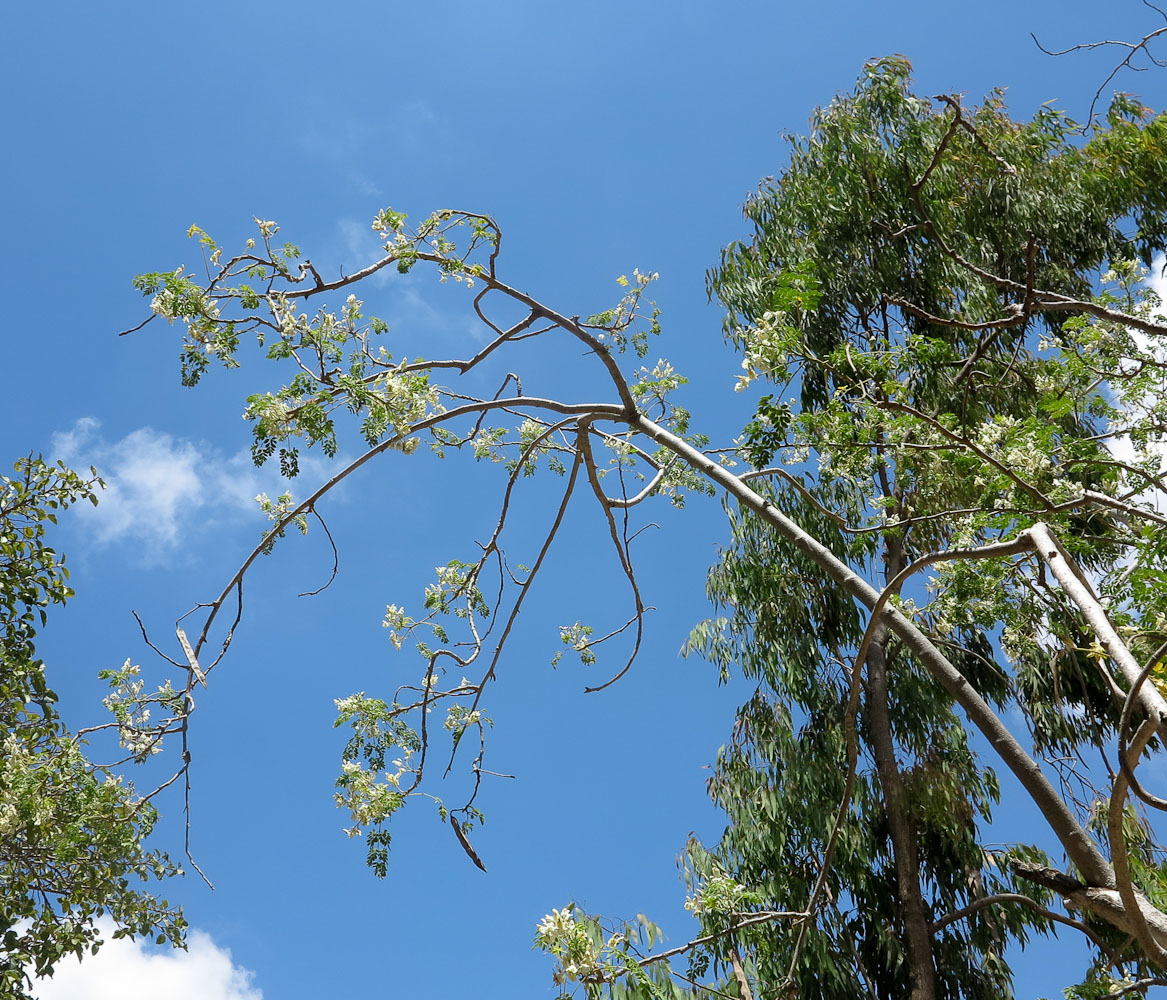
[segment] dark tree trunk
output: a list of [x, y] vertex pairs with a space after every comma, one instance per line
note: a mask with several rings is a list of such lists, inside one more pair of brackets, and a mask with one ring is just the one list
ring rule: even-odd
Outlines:
[[866, 659], [870, 735], [888, 823], [897, 882], [897, 893], [903, 925], [911, 985], [910, 1000], [936, 1000], [936, 976], [931, 944], [931, 930], [924, 907], [920, 883], [916, 833], [907, 811], [904, 785], [896, 759], [888, 706], [887, 672], [884, 639], [882, 633], [871, 643]]

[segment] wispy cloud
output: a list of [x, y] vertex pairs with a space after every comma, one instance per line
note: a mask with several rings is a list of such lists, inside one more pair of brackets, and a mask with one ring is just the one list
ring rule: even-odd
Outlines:
[[[362, 219], [346, 216], [337, 221], [335, 234], [328, 248], [331, 257], [336, 259], [342, 271], [348, 273], [364, 268], [385, 255], [381, 241], [371, 227], [369, 219]], [[382, 269], [365, 280], [372, 287], [383, 288], [392, 280], [407, 277], [399, 275], [394, 267]]]
[[[376, 313], [394, 328], [399, 324], [426, 331], [430, 339], [435, 335], [443, 337], [445, 346], [463, 347], [467, 333], [473, 344], [482, 345], [490, 339], [490, 333], [475, 316], [465, 317], [470, 295], [452, 307], [449, 296], [439, 300], [436, 293], [440, 278], [436, 272], [427, 267], [418, 267], [403, 275], [390, 265], [375, 273], [363, 282], [366, 292], [356, 289], [357, 296], [364, 299], [368, 288], [389, 289], [389, 294], [380, 297]], [[384, 255], [383, 244], [371, 228], [370, 220], [345, 216], [338, 221], [325, 258], [338, 260], [340, 272], [348, 273], [367, 266]], [[442, 301], [443, 307], [436, 306], [434, 301]]]
[[158, 950], [140, 941], [112, 940], [113, 924], [106, 919], [101, 926], [106, 943], [95, 956], [88, 956], [81, 962], [72, 957], [60, 964], [52, 978], [37, 981], [32, 994], [39, 1000], [225, 1000], [263, 1000], [262, 990], [252, 985], [253, 973], [234, 963], [230, 951], [216, 945], [208, 935], [198, 930], [189, 933], [187, 951]]
[[[256, 469], [245, 451], [228, 457], [210, 446], [143, 426], [114, 442], [102, 434], [99, 420], [85, 416], [69, 430], [54, 435], [51, 448], [54, 457], [75, 468], [96, 467], [106, 484], [96, 509], [84, 504], [79, 509], [93, 540], [102, 545], [124, 542], [135, 542], [140, 560], [149, 566], [161, 562], [211, 528], [248, 519], [260, 523], [254, 498], [258, 492], [278, 493], [287, 488], [275, 468]], [[301, 465], [310, 482], [321, 478], [326, 462], [308, 457]]]
[[297, 136], [298, 143], [308, 155], [329, 164], [351, 192], [363, 198], [385, 197], [381, 184], [386, 175], [386, 163], [397, 157], [433, 157], [449, 146], [453, 133], [445, 119], [425, 100], [415, 100], [387, 107], [375, 122], [351, 117], [338, 117], [335, 109], [319, 98], [311, 98], [305, 119], [313, 123]]

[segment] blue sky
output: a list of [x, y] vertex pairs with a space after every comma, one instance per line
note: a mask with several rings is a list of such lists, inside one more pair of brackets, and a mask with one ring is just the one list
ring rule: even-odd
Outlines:
[[[22, 4], [7, 11], [3, 276], [9, 308], [1, 438], [7, 461], [36, 450], [99, 466], [111, 484], [101, 508], [62, 527], [78, 599], [51, 619], [41, 645], [71, 723], [100, 721], [98, 671], [134, 658], [148, 676], [164, 676], [139, 636], [130, 609], [166, 637], [176, 616], [217, 593], [264, 526], [250, 497], [280, 488], [270, 472], [249, 467], [242, 397], [266, 386], [261, 372], [213, 373], [197, 391], [179, 387], [176, 331], [156, 323], [130, 338], [114, 336], [146, 315], [129, 279], [138, 272], [199, 263], [183, 233], [194, 222], [232, 246], [249, 234], [252, 216], [278, 220], [321, 268], [355, 270], [376, 251], [367, 222], [386, 204], [417, 217], [444, 206], [491, 212], [506, 233], [501, 274], [566, 314], [597, 312], [618, 298], [617, 275], [655, 269], [665, 337], [651, 347], [692, 379], [685, 396], [698, 428], [727, 441], [749, 416], [732, 387], [739, 362], [719, 339], [720, 314], [705, 301], [704, 274], [724, 244], [745, 234], [739, 205], [760, 178], [784, 166], [783, 133], [802, 131], [813, 108], [851, 86], [865, 58], [902, 52], [915, 63], [919, 92], [981, 95], [1003, 85], [1017, 115], [1049, 100], [1083, 115], [1110, 57], [1051, 59], [1035, 50], [1030, 30], [1051, 48], [1103, 37], [1136, 37], [1155, 25], [1140, 3], [840, 3], [824, 7], [778, 3], [289, 3], [277, 5]], [[285, 545], [249, 579], [245, 623], [195, 718], [191, 848], [217, 890], [191, 878], [171, 888], [202, 937], [174, 968], [210, 1000], [328, 996], [552, 996], [548, 962], [528, 948], [539, 917], [571, 899], [614, 917], [646, 912], [679, 943], [692, 931], [674, 861], [691, 829], [712, 841], [721, 826], [702, 789], [741, 690], [716, 688], [714, 669], [676, 654], [690, 627], [708, 614], [703, 576], [726, 532], [716, 501], [654, 510], [640, 552], [643, 587], [654, 611], [645, 650], [631, 676], [599, 696], [580, 693], [595, 677], [568, 663], [549, 669], [560, 623], [620, 617], [626, 600], [593, 511], [576, 508], [491, 692], [492, 766], [517, 776], [486, 791], [487, 824], [474, 835], [490, 874], [475, 870], [431, 811], [412, 807], [397, 825], [389, 879], [373, 879], [330, 798], [342, 741], [332, 729], [333, 699], [360, 690], [387, 693], [418, 670], [411, 656], [394, 653], [379, 625], [386, 603], [416, 604], [434, 566], [467, 553], [491, 522], [498, 468], [391, 455], [379, 468], [347, 482], [325, 511], [342, 551], [338, 584], [314, 600], [295, 597], [326, 579], [331, 559], [319, 536]], [[454, 355], [474, 341], [463, 300], [420, 273], [364, 293], [416, 353]], [[163, 961], [129, 945], [44, 989], [43, 1000], [126, 993], [133, 976], [155, 995], [185, 997]], [[586, 390], [576, 359], [555, 353], [533, 356], [523, 382], [573, 394]], [[545, 494], [535, 484], [513, 550], [533, 543]], [[170, 796], [160, 840], [181, 855], [181, 798]], [[1148, 74], [1121, 83], [1162, 107], [1167, 77]], [[1045, 977], [1039, 961], [1029, 961], [1018, 996], [1037, 996]], [[311, 462], [303, 479], [324, 475], [326, 463]]]

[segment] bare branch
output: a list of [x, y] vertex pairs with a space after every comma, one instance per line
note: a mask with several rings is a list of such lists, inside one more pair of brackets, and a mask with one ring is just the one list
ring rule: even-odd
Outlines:
[[[335, 475], [273, 524], [268, 536], [275, 535], [293, 523], [296, 517], [312, 510], [316, 503], [342, 481], [380, 454], [397, 447], [408, 437], [463, 415], [478, 414], [487, 410], [518, 406], [549, 410], [557, 413], [618, 419], [624, 414], [622, 408], [612, 404], [568, 404], [557, 401], [532, 397], [512, 398], [474, 402], [450, 409], [414, 424], [407, 433], [399, 433], [374, 446]], [[266, 539], [254, 548], [216, 599], [208, 605], [209, 612], [194, 650], [199, 653], [224, 602], [232, 591], [241, 581], [250, 567], [269, 547]]]
[[[1079, 609], [1101, 644], [1132, 687], [1138, 682], [1142, 669], [1118, 634], [1081, 572], [1044, 524], [1039, 522], [1023, 532], [1032, 539], [1037, 553], [1049, 568], [1065, 592]], [[1167, 732], [1167, 702], [1153, 685], [1143, 685], [1139, 692], [1140, 705], [1162, 732]]]
[[[1131, 878], [1124, 826], [1127, 785], [1126, 775], [1120, 774], [1115, 781], [1109, 804], [1107, 825], [1111, 856], [1119, 894], [1132, 930], [1149, 959], [1157, 964], [1163, 969], [1167, 969], [1167, 941], [1162, 932], [1167, 929], [1167, 917], [1155, 909], [1156, 918], [1149, 919], [1143, 908], [1154, 909], [1134, 889]], [[1132, 770], [1147, 745], [1160, 729], [1154, 718], [1147, 718], [1136, 734], [1127, 757], [1128, 769]]]
[[[1144, 35], [1140, 41], [1133, 43], [1121, 40], [1104, 40], [1074, 45], [1060, 50], [1051, 50], [1046, 48], [1032, 32], [1031, 37], [1042, 52], [1051, 56], [1061, 56], [1076, 52], [1109, 47], [1126, 48], [1128, 53], [1112, 70], [1098, 87], [1090, 104], [1087, 118], [1089, 125], [1093, 124], [1096, 106], [1104, 90], [1125, 67], [1137, 72], [1144, 72], [1146, 67], [1135, 66], [1132, 61], [1140, 52], [1144, 53], [1154, 66], [1167, 67], [1167, 61], [1156, 58], [1150, 51], [1149, 45], [1151, 41], [1167, 32], [1167, 25]], [[1144, 5], [1164, 15], [1160, 8], [1144, 0]]]
[[[1046, 887], [1060, 894], [1068, 906], [1091, 913], [1128, 934], [1135, 935], [1134, 923], [1120, 894], [1115, 888], [1105, 888], [1087, 885], [1078, 879], [1052, 868], [1029, 862], [1014, 861], [1010, 867], [1020, 877]], [[1158, 942], [1167, 942], [1167, 917], [1144, 899], [1137, 897], [1137, 909]]]
[[646, 610], [636, 578], [626, 540], [622, 542], [611, 508], [599, 482], [587, 428], [582, 426], [577, 436], [577, 446], [582, 457], [588, 480], [606, 518], [611, 538], [617, 552], [623, 571], [632, 591], [634, 601], [636, 630], [633, 648], [623, 668], [610, 679], [601, 685], [585, 688], [585, 693], [593, 693], [604, 689], [622, 678], [631, 667], [638, 653], [643, 637], [643, 617]]
[[735, 914], [730, 926], [723, 930], [694, 939], [684, 944], [637, 961], [641, 967], [666, 960], [735, 933], [740, 930], [750, 926], [784, 920], [804, 920], [810, 917], [810, 913], [799, 911], [766, 911], [744, 915], [739, 920]]
[[299, 597], [315, 596], [329, 588], [338, 575], [339, 563], [339, 553], [334, 539], [326, 523], [314, 506], [310, 511], [317, 519], [325, 533], [331, 547], [333, 558], [333, 564], [329, 578], [322, 586], [313, 590], [300, 593]]
[[143, 328], [157, 317], [154, 312], [144, 320], [135, 326], [118, 333], [118, 336], [125, 336], [134, 333]]
[[1018, 893], [998, 893], [976, 899], [970, 904], [946, 915], [932, 924], [932, 930], [935, 934], [946, 926], [964, 919], [987, 907], [999, 905], [1003, 903], [1016, 903], [1024, 906], [1049, 920], [1071, 927], [1084, 935], [1107, 956], [1113, 968], [1121, 965], [1121, 958], [1095, 931], [1082, 922], [1044, 907], [1031, 897]]
[[1157, 809], [1167, 810], [1167, 800], [1154, 795], [1144, 789], [1135, 776], [1134, 768], [1127, 754], [1128, 731], [1134, 707], [1137, 702], [1139, 691], [1150, 675], [1167, 654], [1167, 642], [1164, 642], [1152, 655], [1127, 693], [1122, 706], [1118, 731], [1118, 760], [1121, 772], [1136, 795], [1146, 803]]

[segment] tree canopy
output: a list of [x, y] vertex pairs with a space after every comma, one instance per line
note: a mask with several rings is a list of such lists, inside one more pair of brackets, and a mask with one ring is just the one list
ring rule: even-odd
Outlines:
[[[998, 93], [976, 106], [913, 94], [905, 60], [877, 60], [792, 143], [790, 165], [746, 204], [749, 237], [725, 250], [708, 287], [726, 308], [725, 334], [743, 355], [738, 389], [756, 399], [755, 415], [735, 442], [712, 444], [679, 400], [685, 379], [664, 359], [641, 365], [661, 328], [648, 273], [620, 277], [622, 300], [587, 319], [558, 311], [503, 278], [500, 225], [484, 214], [440, 210], [416, 224], [389, 208], [373, 219], [383, 255], [353, 275], [325, 276], [267, 219], [237, 252], [195, 227], [208, 275], [166, 270], [138, 276], [154, 318], [180, 323], [182, 382], [195, 386], [216, 363], [272, 373], [246, 403], [255, 460], [297, 471], [302, 447], [333, 454], [359, 439], [365, 452], [305, 498], [260, 496], [272, 525], [230, 580], [177, 633], [184, 684], [158, 688], [167, 717], [150, 720], [134, 673], [110, 675], [129, 702], [115, 722], [133, 756], [180, 736], [176, 781], [197, 757], [194, 685], [212, 684], [242, 615], [246, 572], [291, 529], [326, 528], [324, 500], [353, 471], [389, 452], [497, 461], [504, 476], [493, 535], [441, 568], [418, 602], [389, 605], [383, 622], [394, 644], [420, 653], [418, 675], [393, 693], [337, 693], [337, 724], [349, 732], [335, 791], [378, 876], [389, 871], [390, 821], [411, 800], [433, 801], [441, 777], [460, 765], [470, 778], [467, 798], [436, 808], [476, 866], [473, 832], [493, 777], [487, 765], [490, 693], [513, 628], [572, 502], [596, 504], [629, 589], [627, 618], [562, 627], [563, 652], [614, 664], [606, 688], [633, 666], [646, 621], [632, 544], [641, 505], [703, 491], [724, 497], [733, 535], [707, 585], [722, 614], [696, 627], [687, 648], [757, 683], [709, 785], [730, 823], [720, 843], [687, 845], [688, 906], [701, 925], [688, 943], [662, 951], [652, 922], [611, 923], [570, 904], [544, 917], [535, 942], [554, 957], [556, 984], [591, 997], [732, 996], [984, 998], [1010, 995], [1007, 947], [1054, 928], [1081, 936], [1087, 961], [1066, 976], [1072, 996], [1117, 996], [1167, 981], [1167, 872], [1149, 815], [1166, 805], [1135, 774], [1160, 745], [1167, 722], [1167, 543], [1162, 442], [1167, 429], [1167, 327], [1146, 270], [1167, 245], [1167, 119], [1121, 94], [1087, 130], [1047, 106], [1026, 122], [1012, 119]], [[425, 359], [395, 355], [387, 324], [365, 309], [371, 278], [425, 268], [466, 289], [488, 338], [463, 358]], [[558, 338], [580, 345], [608, 388], [598, 401], [524, 393], [522, 355], [532, 342]], [[516, 493], [534, 473], [558, 482], [542, 543], [519, 563], [505, 546]], [[1010, 771], [1045, 821], [1029, 843], [991, 844], [1000, 769]], [[136, 910], [129, 930], [179, 926]], [[497, 392], [483, 394], [474, 378], [499, 370]], [[142, 866], [133, 825], [120, 849]], [[130, 822], [149, 826], [149, 803], [139, 803]]]
[[[1164, 522], [1145, 496], [1162, 485], [1161, 455], [1147, 446], [1164, 428], [1162, 330], [1141, 282], [1155, 252], [1164, 249], [1167, 121], [1121, 96], [1085, 144], [1067, 116], [1046, 107], [1024, 124], [1009, 119], [1000, 93], [968, 111], [953, 99], [921, 100], [909, 91], [906, 63], [888, 59], [869, 66], [856, 91], [820, 112], [780, 178], [763, 186], [745, 209], [754, 237], [726, 250], [709, 286], [727, 307], [726, 332], [745, 353], [743, 382], [775, 384], [744, 435], [744, 454], [758, 470], [776, 461], [771, 500], [868, 579], [884, 578], [886, 595], [916, 622], [983, 702], [973, 705], [943, 695], [957, 678], [928, 665], [892, 631], [869, 620], [810, 560], [751, 518], [733, 511], [735, 544], [710, 576], [710, 594], [730, 610], [722, 628], [701, 633], [700, 648], [762, 680], [712, 789], [734, 821], [713, 859], [786, 910], [816, 893], [836, 902], [816, 924], [781, 923], [752, 931], [762, 982], [796, 979], [800, 996], [999, 996], [1008, 993], [1005, 942], [1048, 928], [1050, 894], [1028, 876], [1050, 861], [1036, 845], [984, 846], [1001, 763], [1021, 776], [1030, 763], [996, 731], [996, 721], [1019, 708], [1035, 753], [1060, 761], [1065, 787], [1078, 780], [1091, 844], [1057, 815], [1063, 803], [1028, 785], [1079, 876], [1108, 878], [1091, 853], [1105, 853], [1104, 783], [1083, 776], [1085, 755], [1114, 744], [1143, 666], [1162, 671]], [[1118, 779], [1109, 809], [1139, 846], [1131, 877], [1138, 888], [1156, 898], [1162, 873]], [[1087, 616], [1103, 608], [1129, 653], [1125, 682]], [[1068, 565], [1085, 594], [1053, 582]], [[983, 737], [972, 746], [958, 704]], [[834, 854], [825, 882], [816, 859]], [[925, 589], [910, 578], [932, 565]], [[985, 762], [986, 738], [1002, 759]], [[1115, 446], [1129, 435], [1131, 455]]]
[[[13, 477], [0, 477], [0, 727], [3, 736], [0, 784], [0, 989], [5, 997], [29, 997], [30, 976], [50, 975], [63, 956], [97, 950], [101, 942], [95, 920], [107, 913], [117, 922], [116, 936], [139, 934], [179, 944], [186, 926], [179, 910], [142, 888], [142, 884], [182, 873], [163, 853], [146, 849], [144, 842], [158, 817], [153, 805], [117, 772], [120, 761], [101, 766], [85, 756], [85, 740], [62, 725], [35, 643], [38, 629], [47, 623], [47, 609], [73, 597], [64, 560], [46, 541], [46, 527], [57, 523], [57, 513], [80, 501], [96, 502], [100, 481], [92, 470], [89, 478], [35, 456], [17, 461]], [[148, 754], [151, 745], [137, 743], [135, 727], [149, 722], [149, 702], [160, 701], [181, 714], [182, 698], [170, 690], [163, 700], [144, 694], [137, 667], [128, 660], [121, 671], [107, 671], [113, 689], [107, 701], [130, 759]]]

